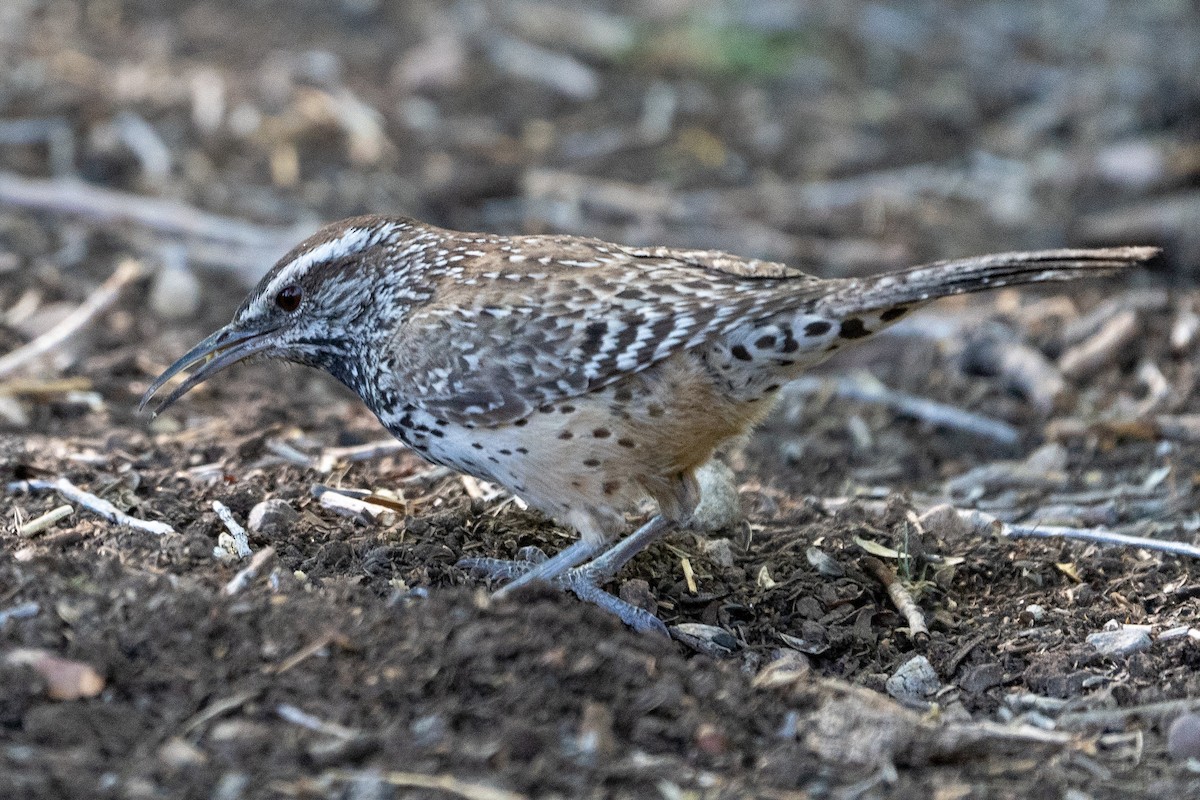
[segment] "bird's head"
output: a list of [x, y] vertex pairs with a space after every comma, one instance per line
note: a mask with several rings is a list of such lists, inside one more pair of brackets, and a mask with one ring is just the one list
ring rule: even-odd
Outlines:
[[174, 376], [198, 364], [196, 369], [154, 409], [157, 415], [189, 390], [230, 365], [249, 359], [279, 359], [323, 368], [346, 382], [357, 366], [352, 357], [373, 337], [393, 327], [381, 314], [402, 314], [405, 302], [421, 299], [405, 294], [404, 269], [413, 262], [403, 243], [418, 241], [411, 220], [361, 217], [329, 225], [300, 244], [278, 262], [262, 279], [238, 309], [231, 322], [203, 340], [163, 372], [143, 395], [139, 408], [144, 408], [155, 394]]

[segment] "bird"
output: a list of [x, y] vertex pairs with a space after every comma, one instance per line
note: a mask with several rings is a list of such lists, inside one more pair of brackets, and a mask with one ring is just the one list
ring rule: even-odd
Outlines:
[[[601, 588], [637, 553], [672, 529], [686, 525], [700, 498], [695, 473], [721, 445], [747, 433], [766, 416], [785, 384], [846, 346], [863, 341], [939, 297], [1007, 286], [1111, 274], [1154, 257], [1155, 247], [1121, 247], [1014, 252], [945, 261], [862, 278], [820, 278], [776, 262], [743, 258], [719, 251], [628, 246], [568, 235], [501, 235], [452, 231], [404, 217], [370, 215], [329, 224], [299, 244], [267, 272], [226, 325], [193, 347], [153, 381], [138, 406], [144, 409], [172, 377], [190, 369], [190, 375], [159, 401], [157, 415], [201, 382], [239, 361], [280, 359], [322, 369], [357, 394], [388, 431], [430, 462], [497, 484], [577, 533], [578, 539], [551, 558], [538, 551], [521, 551], [516, 559], [467, 558], [458, 565], [494, 580], [507, 580], [497, 596], [538, 580], [549, 583], [616, 614], [634, 630], [668, 632], [662, 620]], [[649, 498], [658, 512], [629, 534], [626, 519]]]

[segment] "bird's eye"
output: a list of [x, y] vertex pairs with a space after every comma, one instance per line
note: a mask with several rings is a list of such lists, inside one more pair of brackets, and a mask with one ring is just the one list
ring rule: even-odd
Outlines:
[[275, 297], [275, 302], [278, 307], [286, 312], [293, 312], [299, 307], [303, 294], [303, 290], [298, 285], [289, 285], [280, 290]]

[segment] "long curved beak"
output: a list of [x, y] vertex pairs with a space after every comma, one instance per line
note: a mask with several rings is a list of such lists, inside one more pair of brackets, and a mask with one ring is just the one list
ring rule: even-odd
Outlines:
[[274, 328], [248, 331], [236, 330], [227, 325], [207, 337], [169, 367], [155, 379], [141, 399], [138, 408], [142, 411], [154, 396], [172, 377], [197, 364], [201, 365], [187, 379], [172, 391], [155, 407], [153, 414], [157, 415], [194, 387], [223, 369], [271, 346], [270, 334], [274, 332]]

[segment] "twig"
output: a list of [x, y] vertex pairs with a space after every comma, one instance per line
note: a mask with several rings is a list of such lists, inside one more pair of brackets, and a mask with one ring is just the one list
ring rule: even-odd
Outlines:
[[213, 509], [227, 529], [234, 543], [238, 558], [246, 558], [254, 554], [249, 544], [246, 530], [235, 520], [230, 509], [218, 500], [211, 503]]
[[325, 779], [342, 782], [357, 781], [362, 778], [371, 778], [396, 787], [431, 789], [448, 793], [470, 800], [526, 800], [526, 796], [518, 793], [489, 786], [484, 784], [472, 783], [447, 775], [431, 775], [418, 773], [394, 771], [380, 774], [374, 773], [361, 773], [344, 770], [332, 770], [322, 774]]
[[17, 378], [0, 383], [0, 396], [43, 398], [66, 394], [91, 390], [93, 386], [91, 379], [81, 376], [45, 380]]
[[1050, 413], [1066, 387], [1065, 380], [1056, 366], [1039, 351], [1024, 343], [999, 334], [995, 328], [990, 326], [969, 339], [961, 354], [961, 362], [963, 370], [998, 376], [1006, 387], [1016, 391], [1043, 413]]
[[276, 713], [286, 721], [313, 731], [341, 739], [349, 740], [362, 736], [361, 732], [336, 723], [328, 722], [308, 713], [297, 707], [289, 704], [280, 704], [276, 709]]
[[340, 461], [355, 462], [369, 460], [405, 451], [409, 448], [401, 441], [394, 439], [389, 439], [353, 446], [330, 448], [323, 449], [316, 460], [316, 470], [322, 473], [330, 473]]
[[129, 515], [119, 510], [110, 502], [79, 488], [64, 477], [53, 480], [36, 480], [12, 482], [7, 485], [8, 491], [12, 492], [24, 490], [31, 491], [55, 491], [65, 499], [85, 508], [116, 524], [160, 535], [174, 533], [174, 528], [165, 523], [140, 519]]
[[350, 496], [334, 490], [322, 491], [319, 497], [320, 505], [340, 515], [349, 517], [361, 522], [381, 524], [386, 527], [395, 524], [397, 520], [397, 512], [394, 508], [368, 500]]
[[278, 675], [288, 671], [330, 645], [336, 643], [347, 646], [350, 641], [343, 635], [331, 629], [274, 667], [267, 667], [265, 671], [271, 674]]
[[[1200, 546], [1179, 542], [1124, 534], [1098, 529], [1034, 525], [1017, 525], [1006, 523], [990, 513], [976, 509], [962, 509], [944, 503], [927, 508], [920, 516], [920, 521], [930, 533], [939, 538], [951, 538], [956, 534], [960, 536], [998, 535], [1007, 538], [1057, 538], [1126, 547], [1134, 547], [1200, 559]], [[884, 514], [888, 505], [883, 501], [843, 497], [815, 498], [815, 504], [827, 513], [832, 513], [851, 505], [857, 505], [872, 514]]]
[[1110, 545], [1139, 548], [1200, 559], [1200, 546], [1179, 542], [1130, 535], [1096, 529], [1088, 529], [1054, 526], [1040, 526], [1010, 525], [1004, 524], [1000, 535], [1010, 538], [1061, 538]]
[[74, 512], [74, 506], [68, 504], [57, 507], [17, 528], [17, 536], [24, 538], [30, 538], [51, 527]]
[[1140, 330], [1136, 313], [1130, 309], [1117, 314], [1095, 333], [1063, 353], [1059, 360], [1059, 367], [1064, 377], [1070, 380], [1078, 380], [1089, 376], [1115, 360], [1122, 350], [1136, 338]]
[[881, 404], [901, 414], [935, 425], [962, 431], [1005, 444], [1012, 444], [1019, 440], [1020, 432], [1007, 423], [935, 401], [888, 388], [872, 378], [857, 376], [828, 380], [812, 377], [802, 377], [790, 383], [784, 391], [785, 395], [807, 396], [830, 390], [839, 398]]
[[189, 237], [245, 248], [270, 249], [284, 248], [296, 236], [293, 230], [280, 227], [269, 227], [211, 213], [177, 202], [106, 189], [69, 178], [47, 179], [32, 179], [5, 172], [0, 174], [0, 205], [75, 216], [90, 222], [113, 226], [125, 224], [134, 225], [172, 236]]
[[114, 303], [123, 289], [143, 274], [141, 264], [135, 260], [129, 259], [121, 262], [117, 269], [92, 295], [58, 323], [40, 336], [0, 358], [0, 377], [6, 376], [25, 364], [57, 347], [96, 316]]
[[913, 641], [928, 640], [929, 632], [923, 614], [911, 595], [898, 578], [894, 571], [877, 558], [868, 555], [861, 560], [867, 570], [884, 586], [892, 602], [905, 618]]
[[254, 555], [248, 565], [237, 573], [226, 585], [223, 590], [225, 595], [231, 596], [240, 592], [257, 576], [259, 572], [275, 555], [275, 547], [269, 546]]

